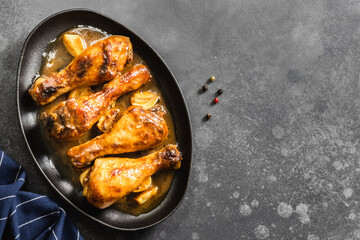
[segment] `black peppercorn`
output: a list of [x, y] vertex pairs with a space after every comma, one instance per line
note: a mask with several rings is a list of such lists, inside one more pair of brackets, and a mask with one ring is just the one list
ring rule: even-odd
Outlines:
[[202, 87], [203, 92], [207, 91], [208, 89], [209, 88], [205, 85], [203, 86]]
[[207, 114], [205, 115], [207, 116], [205, 116], [208, 121], [211, 117], [211, 114], [209, 113]]
[[223, 93], [223, 89], [219, 89], [217, 92], [218, 95], [221, 95]]

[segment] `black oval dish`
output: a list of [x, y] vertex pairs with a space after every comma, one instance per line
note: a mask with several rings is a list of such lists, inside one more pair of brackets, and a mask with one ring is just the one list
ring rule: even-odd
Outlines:
[[[185, 193], [190, 173], [192, 149], [192, 139], [189, 115], [183, 96], [175, 79], [168, 67], [161, 58], [147, 43], [134, 33], [119, 23], [98, 13], [88, 10], [76, 9], [61, 12], [51, 16], [40, 23], [29, 35], [25, 42], [20, 58], [17, 76], [17, 95], [19, 119], [26, 142], [33, 158], [48, 181], [68, 202], [85, 215], [103, 224], [116, 229], [125, 230], [136, 230], [152, 226], [167, 218], [179, 205]], [[82, 195], [81, 189], [72, 185], [70, 181], [64, 178], [53, 163], [54, 153], [48, 148], [42, 135], [37, 120], [37, 112], [39, 108], [30, 97], [27, 91], [30, 87], [35, 76], [40, 68], [42, 55], [48, 43], [62, 32], [79, 25], [92, 26], [103, 30], [113, 35], [122, 35], [130, 37], [134, 51], [144, 59], [155, 76], [167, 98], [167, 102], [172, 112], [178, 144], [183, 156], [182, 166], [176, 173], [171, 187], [166, 197], [160, 205], [148, 213], [137, 216], [123, 213], [111, 208], [100, 210], [90, 205]]]

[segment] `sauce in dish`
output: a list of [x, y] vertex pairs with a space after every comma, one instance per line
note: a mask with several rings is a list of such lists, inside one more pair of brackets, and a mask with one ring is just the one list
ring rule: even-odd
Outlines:
[[[75, 34], [80, 36], [85, 40], [87, 47], [99, 40], [111, 36], [97, 28], [86, 26], [80, 26], [62, 33], [56, 38], [49, 43], [44, 53], [40, 70], [36, 77], [43, 76], [49, 76], [63, 69], [72, 61], [73, 57], [67, 50], [63, 43], [63, 34]], [[49, 149], [55, 153], [56, 157], [53, 161], [53, 163], [63, 177], [73, 184], [76, 190], [83, 191], [79, 179], [81, 172], [72, 167], [69, 157], [67, 155], [68, 150], [73, 147], [88, 141], [102, 133], [95, 124], [91, 130], [78, 139], [73, 141], [64, 141], [56, 140], [48, 135], [43, 127], [42, 131], [43, 137], [47, 140]], [[157, 103], [165, 112], [164, 118], [167, 124], [169, 133], [166, 139], [157, 147], [149, 150], [139, 152], [117, 155], [112, 155], [112, 157], [123, 157], [138, 158], [152, 153], [161, 149], [170, 144], [176, 144], [177, 142], [175, 134], [173, 121], [162, 92], [153, 73], [153, 77], [151, 82], [134, 91], [128, 93], [118, 98], [114, 107], [119, 108], [122, 112], [131, 105], [131, 97], [136, 93], [148, 91], [156, 94], [160, 97]], [[152, 175], [152, 185], [158, 188], [157, 193], [149, 200], [142, 204], [138, 204], [133, 198], [139, 193], [131, 193], [111, 206], [120, 211], [136, 215], [148, 212], [158, 206], [165, 197], [172, 183], [174, 170], [163, 170]], [[134, 49], [133, 61], [127, 64], [121, 73], [125, 73], [135, 65], [140, 64], [147, 66], [146, 62], [136, 53], [136, 49]], [[41, 108], [39, 114], [67, 99], [68, 94], [64, 94], [57, 99]], [[102, 89], [103, 84], [91, 87], [93, 93]], [[40, 126], [44, 126], [41, 122]]]

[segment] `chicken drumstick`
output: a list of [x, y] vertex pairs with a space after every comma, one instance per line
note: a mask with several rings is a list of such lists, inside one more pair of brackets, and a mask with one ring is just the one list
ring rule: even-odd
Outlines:
[[157, 152], [137, 159], [121, 158], [100, 158], [96, 159], [94, 165], [86, 177], [82, 178], [85, 181], [81, 183], [84, 187], [83, 194], [91, 204], [100, 209], [106, 208], [121, 198], [127, 195], [134, 190], [143, 182], [145, 178], [152, 175], [162, 169], [173, 169], [178, 168], [181, 161], [182, 160], [181, 155], [176, 145], [170, 145]]
[[147, 110], [137, 106], [131, 106], [121, 114], [118, 120], [114, 122], [110, 130], [104, 134], [100, 135], [85, 143], [70, 149], [67, 154], [71, 159], [73, 166], [79, 168], [86, 167], [97, 157], [112, 154], [117, 154], [133, 152], [149, 149], [154, 147], [161, 143], [168, 135], [168, 130], [166, 122], [162, 116], [164, 113], [161, 111], [152, 111], [152, 109]]
[[52, 101], [61, 95], [75, 88], [96, 85], [112, 79], [123, 69], [126, 63], [132, 61], [133, 55], [132, 45], [128, 37], [120, 36], [112, 36], [99, 41], [87, 48], [79, 55], [63, 70], [48, 77], [41, 77], [37, 79], [28, 92], [37, 104], [44, 105]]
[[78, 98], [72, 98], [60, 103], [42, 114], [40, 118], [44, 122], [45, 128], [50, 135], [58, 139], [69, 140], [77, 139], [91, 128], [107, 110], [112, 103], [120, 96], [127, 92], [134, 90], [149, 82], [151, 79], [151, 74], [147, 67], [143, 65], [137, 65], [124, 74], [125, 75], [118, 76], [104, 87], [102, 91], [86, 96]]

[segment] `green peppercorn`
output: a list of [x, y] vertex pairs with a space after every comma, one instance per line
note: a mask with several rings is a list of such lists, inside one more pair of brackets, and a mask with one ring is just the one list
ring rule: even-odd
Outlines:
[[215, 80], [215, 76], [211, 76], [210, 79], [211, 82], [214, 82]]

